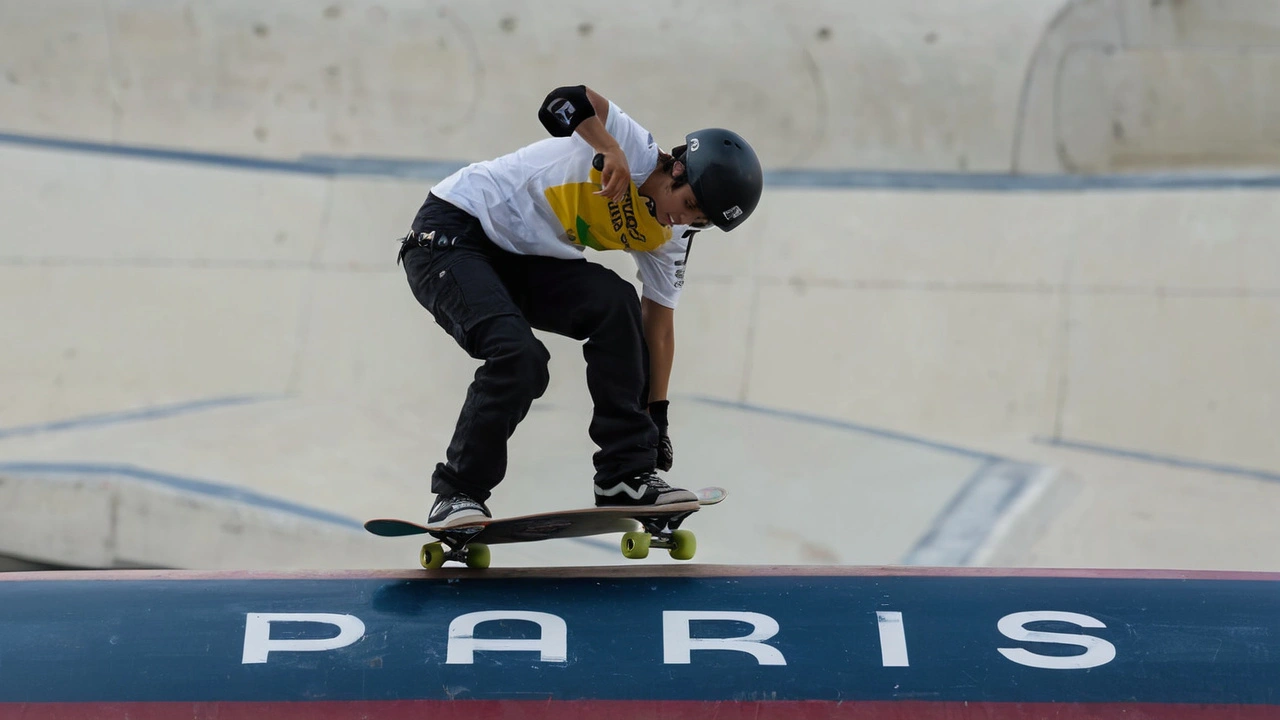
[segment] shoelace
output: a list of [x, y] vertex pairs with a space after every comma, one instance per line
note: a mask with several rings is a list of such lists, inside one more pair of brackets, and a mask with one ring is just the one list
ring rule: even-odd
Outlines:
[[651, 472], [647, 472], [636, 476], [636, 479], [641, 481], [645, 484], [659, 491], [672, 490], [671, 486], [661, 479], [656, 473]]
[[475, 500], [464, 496], [453, 496], [445, 502], [454, 509], [472, 507], [470, 508], [482, 509], [482, 504]]

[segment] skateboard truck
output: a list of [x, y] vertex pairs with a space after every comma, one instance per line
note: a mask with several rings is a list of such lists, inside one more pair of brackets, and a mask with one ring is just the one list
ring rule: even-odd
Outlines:
[[667, 549], [672, 559], [683, 560], [692, 559], [696, 551], [696, 537], [690, 530], [678, 529], [680, 525], [693, 511], [672, 517], [638, 518], [645, 530], [624, 533], [621, 543], [622, 555], [629, 559], [643, 559], [647, 557], [651, 548]]
[[423, 545], [420, 554], [420, 562], [423, 568], [430, 569], [439, 568], [447, 561], [451, 560], [464, 563], [466, 566], [478, 569], [489, 568], [491, 555], [488, 545], [481, 543], [469, 543], [470, 539], [482, 530], [483, 526], [474, 526], [451, 531], [431, 532], [439, 541]]

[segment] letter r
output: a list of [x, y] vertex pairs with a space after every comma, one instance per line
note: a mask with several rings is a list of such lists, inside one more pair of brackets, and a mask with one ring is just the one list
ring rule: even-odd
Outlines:
[[[750, 612], [686, 611], [663, 611], [664, 648], [664, 664], [691, 664], [691, 650], [726, 650], [742, 652], [752, 655], [760, 665], [786, 665], [785, 658], [778, 649], [763, 643], [778, 633], [780, 628], [776, 620], [766, 615]], [[753, 627], [753, 631], [745, 636], [730, 638], [691, 638], [690, 623], [695, 620], [732, 621], [747, 623]]]

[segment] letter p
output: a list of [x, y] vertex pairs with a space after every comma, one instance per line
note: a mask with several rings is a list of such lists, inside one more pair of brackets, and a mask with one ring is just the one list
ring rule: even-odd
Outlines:
[[[247, 613], [246, 620], [242, 664], [267, 663], [270, 651], [312, 652], [330, 650], [348, 646], [360, 639], [365, 634], [365, 624], [354, 615], [321, 613]], [[271, 639], [271, 624], [284, 622], [303, 622], [328, 624], [338, 628], [338, 634], [330, 638], [308, 639]]]

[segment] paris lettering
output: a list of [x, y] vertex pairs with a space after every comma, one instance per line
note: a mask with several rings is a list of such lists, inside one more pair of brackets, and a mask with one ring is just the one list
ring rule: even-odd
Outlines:
[[[782, 630], [775, 618], [757, 612], [729, 611], [668, 610], [662, 612], [662, 658], [666, 665], [687, 665], [696, 663], [700, 652], [727, 651], [750, 655], [759, 666], [787, 666], [787, 659], [781, 650], [768, 642]], [[463, 614], [453, 618], [444, 637], [445, 665], [474, 665], [477, 653], [535, 652], [540, 663], [566, 663], [568, 659], [568, 623], [556, 614], [524, 610], [491, 610]], [[366, 623], [351, 613], [246, 613], [242, 665], [267, 664], [287, 653], [333, 652], [352, 645], [367, 635]], [[1109, 641], [1089, 634], [1053, 632], [1028, 629], [1028, 624], [1048, 622], [1065, 623], [1084, 629], [1105, 629], [1104, 623], [1085, 614], [1044, 610], [1012, 613], [1001, 617], [995, 625], [1001, 635], [1013, 642], [1074, 646], [1084, 652], [1048, 655], [1017, 646], [994, 648], [1007, 661], [1028, 667], [1049, 670], [1083, 670], [1102, 666], [1115, 659], [1118, 649]], [[878, 611], [866, 621], [875, 622], [877, 631], [881, 667], [909, 667], [911, 658], [907, 638], [907, 621], [902, 612]], [[477, 629], [485, 623], [523, 621], [538, 626], [536, 637], [477, 637]], [[273, 638], [273, 628], [287, 630], [287, 625], [301, 623], [328, 625], [337, 632], [326, 638]], [[746, 634], [706, 637], [705, 631], [695, 636], [690, 626], [698, 621], [700, 629], [730, 622], [738, 633], [744, 625], [752, 629]]]

